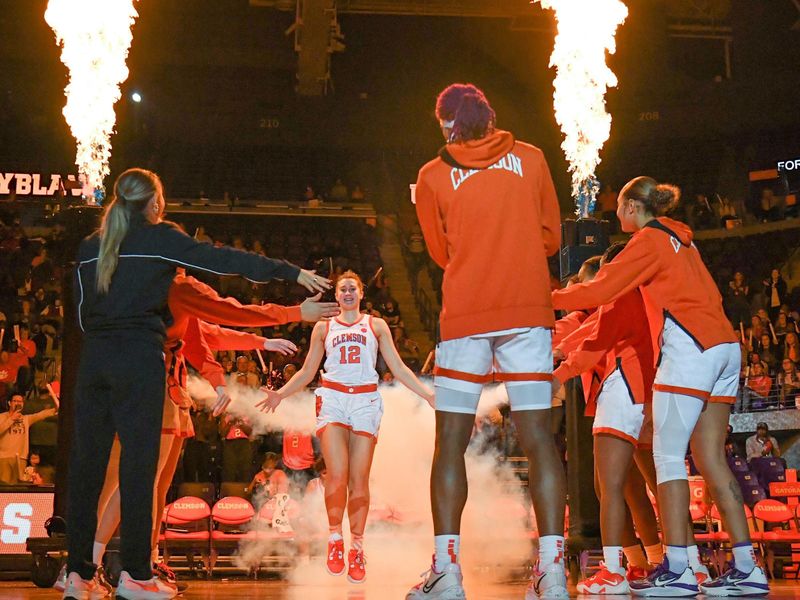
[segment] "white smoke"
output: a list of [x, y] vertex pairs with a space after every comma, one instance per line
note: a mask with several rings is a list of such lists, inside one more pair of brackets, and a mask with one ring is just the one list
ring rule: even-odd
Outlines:
[[[402, 598], [410, 586], [418, 582], [420, 573], [430, 566], [433, 545], [429, 490], [429, 479], [435, 432], [434, 412], [423, 400], [400, 385], [387, 385], [380, 389], [384, 402], [384, 414], [370, 478], [371, 508], [365, 539], [368, 580], [356, 588], [343, 577], [330, 577], [325, 570], [324, 556], [328, 527], [322, 496], [308, 497], [298, 511], [305, 517], [295, 530], [315, 539], [317, 551], [310, 563], [297, 566], [290, 574], [291, 586], [288, 597], [298, 600], [302, 598]], [[527, 508], [524, 489], [509, 468], [498, 461], [498, 456], [475, 438], [467, 455], [469, 498], [462, 522], [462, 562], [467, 590], [487, 589], [486, 573], [496, 580], [522, 568], [531, 557], [531, 544], [526, 526]], [[251, 408], [264, 394], [239, 386], [232, 386], [229, 390], [234, 399], [229, 412], [250, 419], [256, 431], [269, 431], [285, 428], [309, 430], [313, 428], [314, 414], [313, 394], [304, 393], [283, 402], [275, 414], [266, 415]], [[242, 544], [238, 566], [253, 566], [263, 558], [288, 548], [280, 542], [264, 540]], [[486, 415], [508, 401], [503, 385], [486, 390], [481, 399], [478, 415]], [[213, 398], [213, 390], [206, 384], [204, 398]], [[195, 396], [200, 388], [194, 381], [189, 386]], [[345, 541], [348, 548], [348, 523], [345, 515]]]

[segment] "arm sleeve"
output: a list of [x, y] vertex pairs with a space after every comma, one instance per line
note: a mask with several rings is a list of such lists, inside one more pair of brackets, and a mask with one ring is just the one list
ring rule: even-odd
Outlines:
[[415, 194], [416, 198], [416, 212], [430, 256], [443, 270], [448, 262], [446, 234], [439, 210], [435, 193], [420, 171]]
[[554, 349], [558, 347], [565, 338], [576, 330], [586, 318], [585, 314], [577, 311], [573, 311], [557, 321], [555, 324], [552, 336], [552, 346]]
[[258, 305], [244, 305], [232, 298], [222, 298], [214, 289], [192, 277], [177, 278], [170, 287], [169, 302], [171, 310], [180, 309], [199, 319], [228, 326], [259, 327], [278, 325], [301, 320], [300, 306], [286, 307], [272, 304]]
[[179, 266], [205, 271], [219, 275], [240, 275], [256, 283], [265, 283], [275, 278], [290, 281], [296, 281], [300, 272], [299, 267], [287, 261], [268, 258], [257, 254], [243, 251], [228, 247], [217, 247], [211, 244], [198, 242], [170, 223], [162, 223], [160, 227], [159, 251], [162, 258]]
[[659, 268], [657, 253], [642, 235], [631, 240], [623, 251], [612, 261], [602, 266], [593, 281], [574, 285], [564, 289], [554, 291], [552, 295], [554, 308], [565, 310], [575, 310], [592, 308], [607, 304], [648, 281], [657, 273]]
[[201, 328], [201, 321], [196, 318], [190, 318], [183, 339], [184, 344], [182, 350], [184, 356], [189, 363], [198, 370], [201, 376], [211, 383], [214, 388], [226, 385], [223, 367], [217, 362]]
[[541, 215], [542, 233], [546, 256], [552, 256], [558, 252], [561, 244], [561, 223], [560, 208], [551, 174], [545, 158], [542, 154], [541, 159], [541, 166], [538, 181], [538, 194], [541, 204]]
[[583, 341], [592, 334], [596, 326], [599, 316], [599, 311], [596, 311], [586, 319], [575, 329], [563, 338], [554, 348], [558, 348], [566, 355], [576, 351]]
[[[597, 311], [598, 318], [594, 320], [592, 329], [575, 350], [571, 352], [554, 373], [555, 377], [562, 383], [588, 370], [599, 363], [613, 347], [616, 341], [621, 337], [622, 321], [625, 317], [624, 307], [604, 306]], [[584, 330], [583, 325], [575, 334]], [[589, 323], [588, 319], [584, 324]]]
[[201, 333], [210, 348], [215, 351], [238, 350], [242, 351], [257, 350], [263, 350], [266, 338], [251, 333], [243, 332], [225, 328], [209, 323], [198, 321]]

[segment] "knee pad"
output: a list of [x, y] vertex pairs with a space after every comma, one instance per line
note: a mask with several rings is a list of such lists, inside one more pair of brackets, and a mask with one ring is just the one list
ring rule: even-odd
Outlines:
[[480, 397], [480, 393], [471, 393], [463, 391], [435, 385], [435, 407], [437, 411], [449, 412], [467, 414], [476, 414]]
[[703, 402], [694, 397], [666, 392], [655, 391], [653, 397], [653, 454], [658, 484], [673, 480], [689, 480], [685, 464], [685, 458], [690, 438], [703, 407]]

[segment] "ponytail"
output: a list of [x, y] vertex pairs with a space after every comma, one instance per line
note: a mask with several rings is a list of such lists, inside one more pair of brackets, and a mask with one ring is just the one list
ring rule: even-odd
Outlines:
[[677, 206], [681, 196], [681, 189], [673, 184], [659, 183], [651, 177], [641, 176], [632, 180], [623, 188], [622, 193], [623, 198], [637, 201], [642, 203], [647, 213], [657, 216], [662, 216], [668, 213]]
[[98, 293], [107, 293], [118, 264], [121, 243], [129, 231], [131, 215], [142, 212], [156, 194], [163, 195], [161, 182], [156, 174], [146, 170], [133, 168], [126, 171], [119, 176], [114, 186], [114, 195], [104, 214], [100, 229], [100, 245], [96, 273], [96, 289]]
[[459, 143], [483, 138], [495, 130], [496, 114], [482, 91], [472, 84], [454, 84], [442, 91], [437, 100], [436, 115], [439, 120], [448, 123], [451, 130], [450, 142]]

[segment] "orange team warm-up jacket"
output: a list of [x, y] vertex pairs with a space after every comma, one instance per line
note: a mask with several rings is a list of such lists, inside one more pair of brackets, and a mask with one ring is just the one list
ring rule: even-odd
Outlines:
[[[216, 362], [207, 347], [197, 346], [201, 335], [215, 336], [216, 350], [231, 348], [231, 339], [236, 350], [252, 349], [254, 344], [258, 344], [257, 336], [223, 334], [211, 325], [200, 324], [198, 320], [221, 325], [248, 327], [272, 326], [301, 320], [300, 306], [286, 307], [272, 304], [258, 305], [243, 305], [233, 298], [223, 298], [211, 287], [190, 276], [177, 275], [169, 291], [168, 304], [174, 322], [167, 327], [166, 364], [169, 371], [173, 356], [180, 364], [186, 357], [187, 333], [192, 337], [192, 355], [200, 364], [190, 361], [207, 379], [204, 369], [216, 370]], [[185, 368], [170, 369], [178, 374], [179, 382], [185, 384]], [[211, 375], [217, 383], [209, 379], [215, 386], [224, 384], [224, 380]], [[261, 345], [255, 347], [263, 347], [263, 338], [259, 338]], [[206, 363], [209, 355], [213, 363]], [[220, 346], [223, 342], [230, 345]], [[242, 348], [238, 343], [246, 344]]]
[[662, 216], [652, 221], [632, 236], [624, 250], [610, 262], [604, 265], [593, 280], [553, 292], [553, 302], [556, 308], [566, 310], [587, 309], [610, 303], [638, 287], [642, 293], [654, 345], [659, 339], [666, 318], [670, 318], [692, 337], [702, 350], [724, 343], [737, 343], [737, 338], [722, 308], [722, 298], [697, 249], [692, 242], [692, 230], [684, 224]]
[[497, 131], [483, 139], [446, 145], [435, 159], [425, 165], [419, 172], [416, 190], [416, 211], [430, 256], [445, 271], [443, 282], [443, 303], [440, 320], [441, 338], [447, 340], [518, 327], [552, 327], [554, 323], [547, 258], [558, 251], [560, 243], [560, 211], [549, 168], [540, 149], [516, 140], [510, 132]]
[[[652, 401], [652, 387], [655, 375], [652, 340], [646, 318], [645, 307], [640, 290], [633, 290], [609, 304], [604, 305], [583, 323], [580, 328], [562, 341], [559, 347], [567, 357], [554, 372], [554, 377], [563, 383], [569, 379], [580, 374], [590, 372], [599, 374], [598, 394], [606, 379], [618, 368], [635, 402], [639, 404]], [[595, 394], [591, 399], [587, 397], [587, 414], [594, 414]]]
[[[552, 349], [560, 348], [566, 356], [578, 346], [577, 339], [572, 334], [578, 330], [594, 312], [578, 310], [569, 313], [562, 318], [556, 321], [552, 335]], [[596, 404], [596, 398], [599, 392], [601, 379], [604, 372], [604, 364], [598, 364], [580, 374], [585, 402], [587, 406], [587, 414], [593, 415]]]

